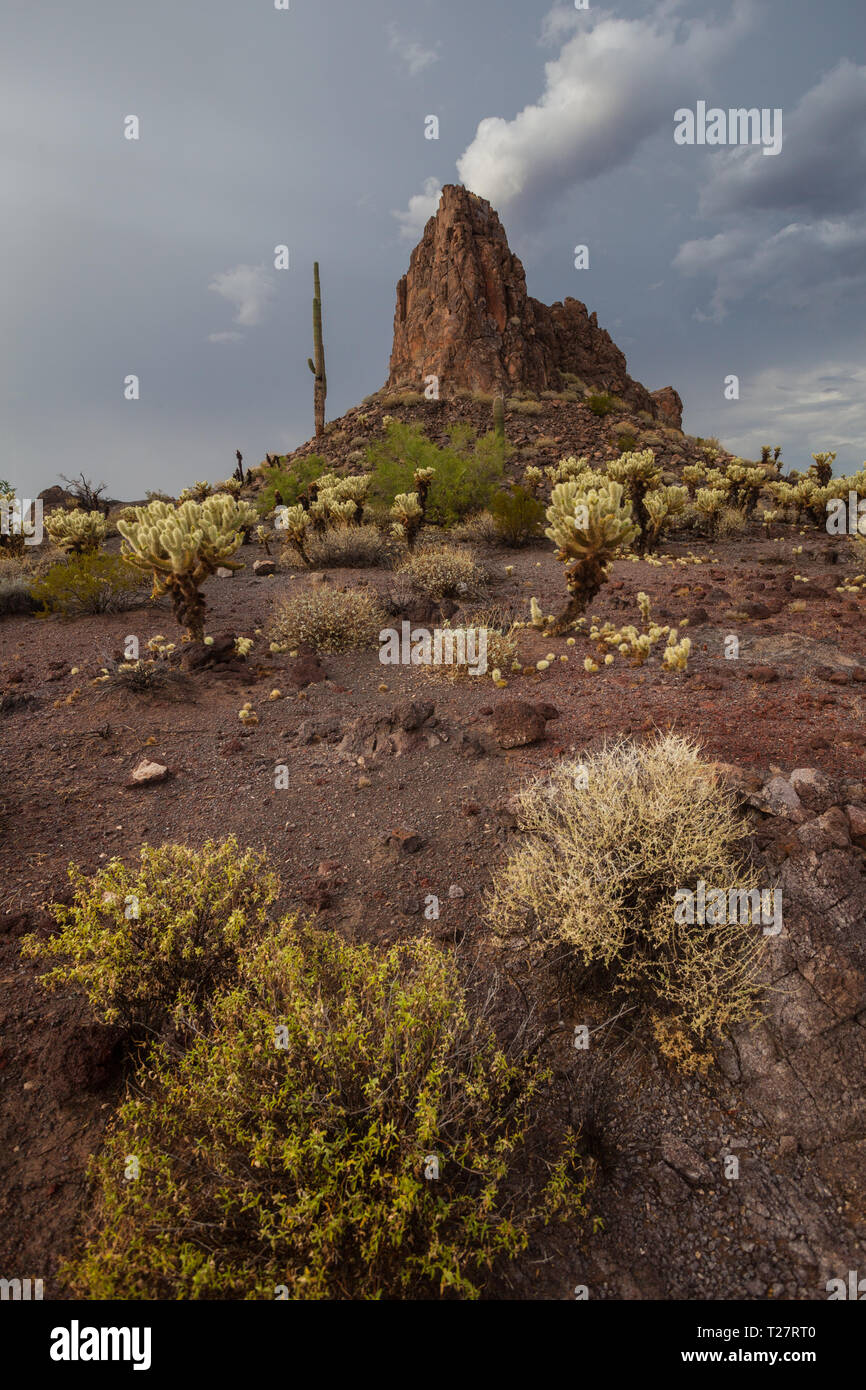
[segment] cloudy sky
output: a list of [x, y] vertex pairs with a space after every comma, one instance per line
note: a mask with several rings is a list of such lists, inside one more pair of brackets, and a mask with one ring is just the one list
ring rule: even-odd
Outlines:
[[[312, 432], [311, 326], [312, 261], [321, 261], [331, 418], [383, 384], [390, 349], [395, 285], [443, 183], [462, 182], [492, 201], [526, 267], [529, 292], [547, 303], [571, 294], [587, 303], [627, 355], [630, 372], [651, 389], [670, 383], [684, 396], [686, 429], [753, 456], [763, 442], [783, 445], [786, 463], [802, 467], [817, 448], [835, 448], [846, 472], [866, 460], [866, 10], [862, 0], [596, 0], [581, 12], [564, 0], [292, 0], [282, 11], [266, 0], [4, 0], [0, 22], [0, 174], [3, 190], [0, 392], [1, 470], [26, 496], [81, 469], [122, 498], [228, 475], [239, 447], [250, 464], [303, 442]], [[703, 100], [711, 107], [764, 107], [783, 111], [783, 152], [676, 145], [674, 112]], [[590, 269], [573, 268], [577, 243], [590, 246]], [[740, 401], [725, 401], [724, 381], [739, 376]], [[124, 380], [135, 373], [141, 399], [124, 400]], [[289, 247], [290, 268], [275, 269], [275, 246]], [[438, 116], [439, 140], [424, 139], [428, 115]], [[139, 118], [139, 140], [123, 137], [129, 115]]]

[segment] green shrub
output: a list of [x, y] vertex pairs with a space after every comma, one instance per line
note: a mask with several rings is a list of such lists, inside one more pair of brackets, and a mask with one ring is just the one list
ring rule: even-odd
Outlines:
[[[91, 1171], [97, 1185], [96, 1207], [85, 1252], [63, 1271], [74, 1293], [93, 1300], [367, 1300], [436, 1297], [477, 1299], [489, 1268], [525, 1250], [533, 1226], [584, 1215], [587, 1182], [570, 1132], [553, 1147], [546, 1179], [527, 1192], [525, 1143], [536, 1127], [538, 1093], [550, 1074], [502, 1052], [488, 1020], [471, 1014], [453, 960], [426, 938], [383, 951], [286, 922], [244, 956], [240, 983], [216, 1001], [210, 1030], [178, 1058], [161, 1046], [151, 1053], [139, 1093], [125, 1102]], [[130, 1153], [140, 1160], [137, 1181], [124, 1178]]]
[[147, 603], [147, 589], [140, 575], [119, 556], [102, 553], [91, 553], [73, 557], [54, 565], [32, 585], [33, 598], [42, 606], [43, 613], [58, 613], [66, 617], [125, 611]]
[[306, 493], [310, 485], [329, 469], [327, 461], [319, 455], [309, 455], [298, 459], [288, 466], [281, 458], [275, 466], [264, 466], [261, 471], [265, 486], [258, 496], [256, 504], [261, 515], [267, 515], [278, 505], [295, 506]]
[[759, 991], [757, 979], [764, 940], [755, 924], [678, 923], [676, 893], [704, 881], [708, 889], [754, 889], [757, 879], [747, 857], [747, 827], [737, 815], [732, 800], [689, 742], [669, 734], [645, 745], [623, 743], [584, 758], [581, 763], [563, 762], [520, 794], [518, 821], [527, 838], [497, 875], [488, 912], [501, 940], [522, 936], [530, 958], [543, 959], [551, 949], [604, 972], [603, 987], [648, 1008], [661, 1048], [688, 1069], [700, 1069], [707, 1060], [698, 1050], [731, 1025], [756, 1016]]
[[617, 436], [617, 444], [620, 454], [624, 453], [637, 451], [638, 447], [638, 441], [633, 433], [626, 431], [620, 431]]
[[328, 584], [282, 601], [276, 610], [270, 633], [272, 642], [284, 650], [293, 650], [304, 644], [324, 652], [339, 652], [368, 649], [377, 644], [379, 634], [385, 624], [385, 615], [378, 597], [364, 589], [339, 590]]
[[512, 397], [507, 400], [507, 408], [509, 413], [527, 416], [540, 416], [544, 411], [544, 407], [542, 403], [535, 400]]
[[135, 1032], [157, 1032], [182, 1010], [187, 1019], [198, 1013], [216, 989], [234, 978], [240, 949], [264, 930], [268, 906], [277, 898], [278, 880], [265, 870], [263, 858], [250, 849], [242, 853], [234, 837], [219, 844], [209, 840], [199, 851], [178, 845], [142, 846], [139, 866], [128, 867], [115, 858], [89, 879], [76, 865], [70, 865], [69, 878], [75, 892], [72, 906], [54, 905], [52, 910], [60, 931], [48, 939], [31, 935], [22, 943], [24, 956], [61, 961], [40, 979], [48, 988], [82, 986], [99, 1021], [119, 1024]]
[[435, 470], [426, 505], [425, 520], [434, 525], [447, 526], [486, 506], [497, 482], [501, 478], [508, 450], [497, 443], [492, 432], [477, 440], [470, 426], [463, 424], [452, 425], [449, 431], [449, 443], [441, 448], [431, 441], [420, 428], [392, 420], [386, 427], [385, 436], [368, 448], [367, 457], [373, 472], [371, 496], [390, 508], [396, 496], [413, 491], [413, 477], [417, 470], [431, 468]]
[[609, 393], [604, 392], [590, 394], [586, 399], [586, 404], [593, 414], [599, 418], [602, 418], [614, 412], [616, 409], [615, 399]]
[[494, 518], [498, 535], [509, 545], [517, 547], [528, 543], [540, 533], [545, 514], [545, 506], [525, 488], [514, 484], [508, 492], [498, 491], [490, 502], [490, 511]]

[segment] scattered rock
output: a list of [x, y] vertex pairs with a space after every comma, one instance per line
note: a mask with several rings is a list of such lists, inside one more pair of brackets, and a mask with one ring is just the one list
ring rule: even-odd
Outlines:
[[317, 656], [312, 655], [300, 655], [291, 662], [286, 673], [289, 683], [298, 690], [327, 679], [327, 673]]
[[807, 814], [799, 797], [790, 782], [783, 777], [775, 776], [760, 791], [750, 796], [749, 801], [767, 813], [801, 824], [807, 819]]
[[833, 789], [827, 776], [817, 768], [795, 768], [790, 775], [790, 782], [801, 801], [807, 808], [815, 813], [822, 813], [834, 804], [835, 798]]
[[166, 780], [169, 776], [169, 769], [164, 765], [144, 759], [134, 769], [126, 786], [142, 786], [151, 785]]
[[267, 577], [275, 575], [277, 571], [276, 562], [270, 559], [262, 559], [254, 561], [253, 570], [254, 574], [260, 577]]
[[396, 726], [405, 731], [412, 731], [420, 728], [433, 715], [435, 707], [433, 701], [422, 700], [407, 700], [395, 704], [391, 712], [391, 719]]
[[538, 742], [545, 737], [546, 719], [542, 706], [534, 705], [524, 701], [501, 702], [494, 706], [493, 721], [494, 735], [500, 747], [507, 749], [525, 746]]
[[424, 839], [419, 833], [408, 827], [403, 826], [392, 829], [386, 838], [387, 843], [397, 849], [399, 853], [411, 854], [419, 852], [424, 844]]
[[779, 673], [776, 668], [766, 665], [754, 665], [756, 666], [746, 667], [744, 673], [746, 678], [761, 683], [773, 683], [779, 680]]

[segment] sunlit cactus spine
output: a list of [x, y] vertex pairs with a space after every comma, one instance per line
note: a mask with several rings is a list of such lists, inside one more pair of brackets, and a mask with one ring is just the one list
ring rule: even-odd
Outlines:
[[319, 262], [314, 262], [313, 332], [314, 342], [314, 358], [308, 358], [308, 365], [315, 378], [314, 392], [315, 433], [317, 438], [325, 434], [325, 406], [327, 391], [327, 383], [323, 342], [322, 313], [322, 306], [319, 267]]
[[118, 529], [125, 543], [122, 552], [129, 563], [153, 576], [153, 597], [171, 594], [176, 620], [185, 628], [191, 640], [203, 640], [205, 602], [199, 586], [220, 567], [236, 570], [244, 567], [231, 558], [242, 543], [244, 530], [253, 525], [257, 515], [251, 507], [226, 495], [218, 495], [199, 503], [187, 501], [176, 507], [160, 500], [134, 509], [134, 519], [118, 521]]

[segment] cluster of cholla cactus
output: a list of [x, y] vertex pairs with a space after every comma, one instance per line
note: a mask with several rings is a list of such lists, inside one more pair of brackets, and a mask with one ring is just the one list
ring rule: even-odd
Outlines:
[[[662, 655], [663, 664], [667, 670], [685, 670], [691, 649], [691, 641], [688, 637], [680, 640], [677, 629], [657, 624], [652, 620], [650, 600], [646, 593], [640, 592], [637, 597], [641, 616], [641, 631], [632, 624], [617, 628], [608, 621], [599, 627], [594, 621], [589, 633], [590, 640], [595, 644], [600, 658], [606, 666], [614, 664], [616, 652], [628, 659], [632, 666], [642, 666], [651, 654], [653, 649], [662, 638], [667, 639]], [[600, 667], [591, 657], [584, 661], [585, 670], [596, 671]]]
[[188, 501], [201, 502], [208, 498], [213, 491], [210, 483], [205, 480], [199, 480], [194, 482], [191, 486], [182, 490], [178, 497], [178, 502], [182, 504]]
[[844, 506], [852, 493], [859, 499], [866, 497], [866, 465], [856, 474], [832, 478], [832, 465], [835, 459], [835, 453], [821, 453], [813, 455], [815, 462], [805, 475], [792, 470], [789, 475], [770, 484], [770, 490], [778, 507], [798, 525], [808, 520], [818, 527], [825, 527], [835, 502], [840, 507]]
[[396, 495], [390, 510], [392, 521], [392, 535], [395, 540], [405, 543], [409, 550], [413, 549], [418, 535], [424, 523], [428, 494], [435, 472], [435, 468], [419, 468], [413, 474], [414, 491]]
[[636, 549], [639, 555], [644, 555], [650, 544], [652, 518], [646, 500], [649, 492], [660, 487], [662, 478], [661, 470], [656, 464], [653, 449], [624, 453], [616, 460], [608, 465], [608, 476], [625, 487], [632, 508], [633, 518], [638, 528]]
[[557, 557], [565, 566], [565, 577], [570, 599], [550, 630], [552, 634], [564, 632], [574, 625], [607, 578], [609, 564], [620, 549], [631, 544], [638, 534], [629, 503], [624, 499], [622, 485], [610, 479], [599, 487], [585, 489], [579, 480], [573, 479], [554, 487], [547, 513], [548, 527], [545, 534], [557, 547]]
[[80, 554], [97, 550], [107, 536], [108, 524], [104, 516], [98, 512], [89, 512], [79, 509], [68, 511], [60, 509], [49, 514], [44, 521], [44, 528], [53, 544], [63, 551], [70, 554]]
[[313, 529], [321, 533], [328, 529], [361, 524], [371, 480], [371, 476], [351, 475], [342, 478], [335, 474], [322, 474], [310, 487], [307, 509]]
[[125, 543], [123, 553], [131, 565], [153, 575], [153, 597], [171, 594], [176, 618], [192, 640], [203, 640], [205, 603], [199, 586], [219, 568], [239, 569], [243, 566], [231, 558], [242, 543], [244, 531], [254, 523], [256, 513], [248, 504], [220, 494], [199, 503], [187, 500], [176, 507], [159, 500], [135, 509], [133, 519], [118, 521], [118, 529]]

